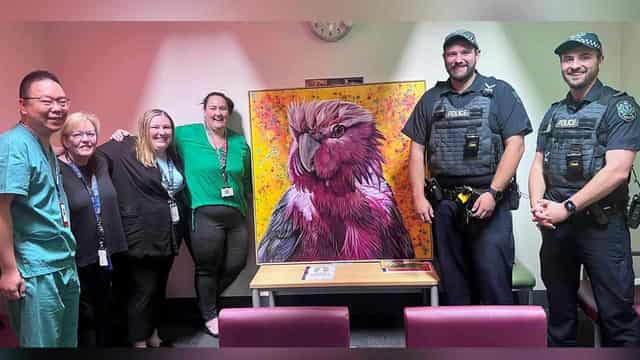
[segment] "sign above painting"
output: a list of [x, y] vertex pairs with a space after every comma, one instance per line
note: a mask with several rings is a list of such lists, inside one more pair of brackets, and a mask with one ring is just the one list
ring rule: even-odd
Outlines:
[[414, 215], [407, 169], [410, 140], [400, 132], [426, 87], [425, 81], [413, 81], [330, 87], [249, 91], [250, 108], [257, 260], [259, 264], [320, 261], [348, 261], [414, 258], [427, 259], [433, 257], [429, 228]]
[[338, 86], [357, 85], [364, 84], [364, 77], [361, 76], [357, 77], [330, 78], [305, 79], [305, 87], [308, 88], [317, 87]]

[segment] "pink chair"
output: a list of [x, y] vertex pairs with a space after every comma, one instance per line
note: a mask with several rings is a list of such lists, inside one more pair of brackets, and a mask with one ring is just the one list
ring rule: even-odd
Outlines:
[[0, 348], [13, 348], [18, 347], [19, 344], [18, 339], [13, 329], [11, 328], [10, 323], [8, 316], [4, 315], [5, 314], [0, 314]]
[[349, 313], [347, 307], [269, 307], [267, 308], [231, 308], [223, 309], [219, 315], [219, 347], [350, 347]]
[[547, 347], [547, 327], [546, 314], [541, 306], [519, 306], [453, 306], [431, 307], [411, 307], [405, 308], [405, 332], [406, 346], [410, 348], [431, 347]]

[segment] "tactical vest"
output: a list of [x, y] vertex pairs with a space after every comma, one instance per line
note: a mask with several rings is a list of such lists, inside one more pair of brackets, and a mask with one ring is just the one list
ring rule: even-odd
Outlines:
[[570, 113], [565, 99], [555, 104], [551, 115], [540, 131], [540, 135], [545, 137], [545, 145], [543, 153], [543, 172], [547, 189], [561, 200], [568, 198], [580, 189], [604, 166], [607, 138], [606, 128], [601, 128], [601, 124], [609, 102], [613, 97], [623, 95], [608, 87], [603, 90], [604, 94], [598, 100], [584, 106], [575, 113]]
[[446, 97], [442, 96], [434, 105], [430, 137], [428, 147], [428, 162], [431, 175], [436, 177], [440, 176], [467, 177], [485, 176], [494, 174], [503, 151], [503, 143], [500, 135], [493, 132], [489, 123], [489, 117], [491, 102], [493, 95], [493, 87], [485, 83], [484, 89], [466, 105], [461, 108], [454, 107]]

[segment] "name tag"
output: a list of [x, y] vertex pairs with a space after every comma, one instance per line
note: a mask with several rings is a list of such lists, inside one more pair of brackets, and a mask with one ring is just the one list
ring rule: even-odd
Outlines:
[[456, 118], [469, 117], [470, 115], [470, 111], [465, 109], [466, 110], [452, 110], [448, 111], [444, 114], [447, 119]]
[[62, 220], [63, 225], [64, 227], [68, 227], [70, 226], [69, 221], [69, 219], [65, 204], [61, 201], [59, 203]]
[[179, 212], [177, 204], [174, 200], [169, 200], [170, 214], [172, 222], [175, 223], [179, 222], [180, 220]]
[[102, 249], [100, 249], [99, 251], [98, 249], [99, 266], [105, 267], [109, 265], [108, 261], [107, 252], [106, 250]]
[[559, 128], [574, 128], [578, 127], [579, 123], [578, 119], [575, 118], [571, 119], [559, 119], [554, 127]]
[[223, 187], [221, 190], [221, 197], [224, 198], [234, 197], [234, 192], [232, 187]]

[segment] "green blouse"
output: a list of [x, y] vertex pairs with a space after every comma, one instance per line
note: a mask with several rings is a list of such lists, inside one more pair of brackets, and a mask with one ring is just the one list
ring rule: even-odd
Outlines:
[[[250, 152], [245, 137], [227, 128], [227, 147], [226, 172], [227, 184], [225, 185], [217, 153], [209, 141], [203, 124], [192, 124], [177, 127], [175, 136], [177, 149], [184, 163], [184, 173], [189, 196], [188, 203], [193, 212], [200, 206], [215, 205], [222, 205], [237, 208], [245, 217], [247, 207], [246, 192], [251, 190]], [[232, 187], [234, 196], [222, 198], [221, 191], [224, 187]]]

